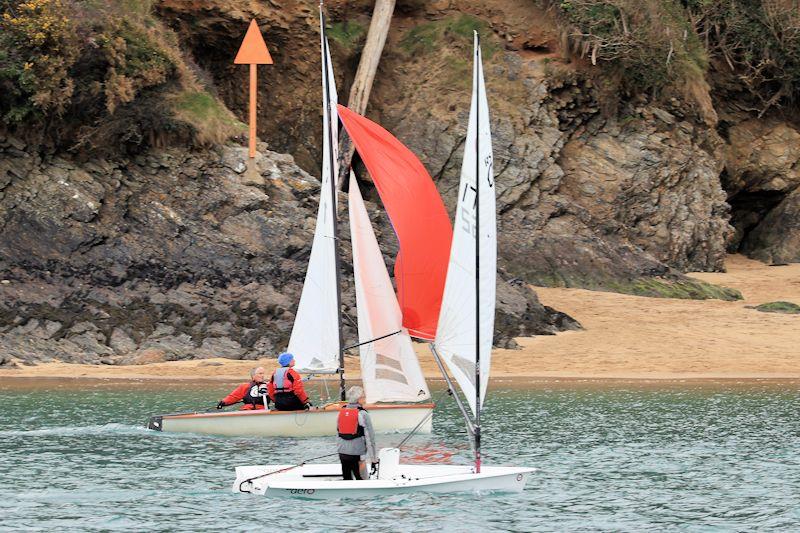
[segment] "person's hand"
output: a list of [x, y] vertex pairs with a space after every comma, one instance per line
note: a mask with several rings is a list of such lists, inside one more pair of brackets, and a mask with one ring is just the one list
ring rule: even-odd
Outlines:
[[224, 406], [225, 408], [225, 403], [222, 401], [221, 401], [217, 404], [216, 408], [219, 410], [223, 409]]

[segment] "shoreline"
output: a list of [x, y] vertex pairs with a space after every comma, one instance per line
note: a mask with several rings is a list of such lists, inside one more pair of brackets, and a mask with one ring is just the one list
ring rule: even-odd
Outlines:
[[[518, 339], [520, 350], [494, 349], [492, 360], [492, 381], [537, 380], [551, 382], [570, 380], [645, 382], [659, 382], [753, 380], [800, 381], [800, 316], [757, 312], [752, 306], [776, 300], [800, 301], [800, 264], [769, 266], [734, 254], [728, 257], [725, 273], [691, 273], [695, 278], [741, 290], [744, 300], [735, 301], [652, 298], [578, 289], [534, 287], [542, 303], [570, 314], [584, 326], [584, 330], [564, 332], [554, 335]], [[56, 379], [173, 382], [195, 381], [229, 383], [244, 382], [253, 366], [264, 366], [268, 373], [277, 365], [274, 358], [247, 361], [216, 358], [123, 366], [73, 364], [54, 362], [0, 369], [0, 384], [15, 380]], [[423, 373], [429, 380], [442, 380], [426, 344], [414, 343]], [[358, 357], [346, 356], [346, 378], [360, 378]]]
[[[609, 377], [508, 376], [489, 379], [491, 388], [519, 390], [555, 389], [559, 390], [582, 389], [615, 389], [624, 388], [647, 389], [721, 389], [760, 387], [800, 389], [800, 378], [739, 376], [709, 377]], [[160, 392], [170, 385], [173, 389], [198, 388], [235, 387], [242, 379], [216, 378], [178, 379], [167, 377], [118, 377], [76, 376], [54, 377], [18, 376], [0, 376], [0, 389], [8, 391], [61, 390], [73, 391], [91, 389], [141, 389]], [[443, 390], [444, 378], [427, 378], [432, 391]], [[322, 384], [318, 382], [306, 387], [312, 391]], [[327, 386], [334, 387], [337, 382], [331, 381]]]

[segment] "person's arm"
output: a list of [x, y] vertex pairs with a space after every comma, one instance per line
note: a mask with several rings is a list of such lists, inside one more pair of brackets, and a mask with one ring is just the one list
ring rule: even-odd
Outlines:
[[274, 375], [270, 380], [267, 385], [269, 399], [270, 398], [274, 403], [275, 399], [275, 392]]
[[375, 447], [375, 443], [373, 427], [368, 412], [361, 410], [359, 413], [359, 424], [363, 427], [367, 450], [366, 456], [366, 460], [372, 463], [377, 462], [377, 455]]
[[250, 385], [249, 383], [243, 383], [227, 396], [220, 402], [223, 406], [229, 406], [242, 401]]
[[293, 385], [293, 392], [302, 403], [308, 403], [308, 396], [304, 389], [302, 377], [299, 373], [292, 369], [288, 372], [291, 372], [294, 378]]

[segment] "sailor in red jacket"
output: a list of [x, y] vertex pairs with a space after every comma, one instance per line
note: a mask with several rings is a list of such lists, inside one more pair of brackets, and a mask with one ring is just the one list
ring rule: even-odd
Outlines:
[[242, 401], [243, 405], [241, 409], [246, 410], [265, 409], [264, 398], [267, 393], [265, 381], [265, 371], [263, 367], [257, 367], [251, 370], [251, 381], [240, 385], [232, 392], [217, 404], [217, 409], [221, 409], [226, 406], [232, 405]]
[[287, 411], [308, 409], [312, 406], [304, 389], [301, 375], [292, 368], [296, 364], [293, 355], [289, 353], [283, 353], [278, 357], [279, 368], [275, 370], [268, 383], [268, 388], [269, 398], [274, 402], [276, 410]]

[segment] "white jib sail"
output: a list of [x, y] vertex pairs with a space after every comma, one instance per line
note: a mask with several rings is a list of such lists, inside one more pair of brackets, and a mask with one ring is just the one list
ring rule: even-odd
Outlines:
[[[335, 269], [335, 248], [332, 210], [336, 210], [336, 200], [331, 190], [331, 180], [335, 180], [338, 173], [338, 115], [336, 111], [337, 96], [330, 56], [326, 40], [322, 37], [323, 93], [327, 79], [330, 104], [329, 109], [323, 96], [323, 159], [319, 208], [308, 268], [288, 348], [295, 357], [297, 371], [334, 373], [339, 366], [339, 342], [336, 276]], [[329, 67], [325, 73], [326, 62]]]
[[[478, 228], [480, 270], [479, 287], [480, 345], [481, 405], [485, 397], [489, 376], [495, 310], [496, 276], [496, 220], [492, 149], [488, 105], [485, 92], [479, 43], [475, 34], [472, 100], [454, 223], [454, 231], [447, 277], [436, 335], [435, 346], [462, 389], [474, 414], [476, 410], [475, 372], [476, 360], [476, 247], [476, 232]], [[479, 203], [480, 223], [476, 227], [476, 207]]]
[[402, 314], [355, 177], [351, 173], [349, 189], [349, 211], [358, 319], [359, 342], [365, 342], [395, 332], [400, 333], [360, 346], [360, 362], [367, 403], [394, 401], [421, 401], [429, 398], [430, 394], [408, 333], [402, 326]]

